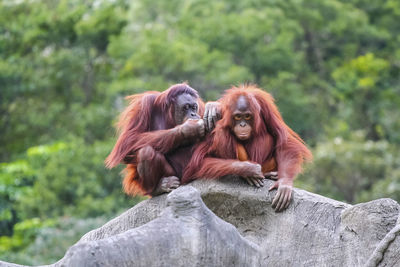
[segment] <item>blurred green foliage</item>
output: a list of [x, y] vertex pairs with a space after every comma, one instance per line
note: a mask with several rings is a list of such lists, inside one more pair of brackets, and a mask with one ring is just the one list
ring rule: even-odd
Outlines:
[[4, 253], [10, 251], [18, 250], [29, 245], [33, 241], [37, 234], [40, 229], [45, 227], [54, 226], [54, 224], [52, 220], [41, 221], [37, 218], [32, 218], [34, 219], [30, 219], [14, 224], [14, 232], [12, 237], [6, 236], [0, 236], [0, 253]]
[[[124, 106], [123, 96], [150, 90], [164, 90], [172, 84], [185, 81], [198, 90], [205, 100], [216, 100], [225, 88], [247, 82], [256, 83], [273, 94], [286, 122], [303, 137], [313, 150], [315, 160], [296, 181], [297, 186], [340, 200], [353, 203], [384, 197], [400, 200], [400, 29], [400, 2], [395, 0], [374, 1], [370, 0], [223, 0], [219, 1], [189, 0], [156, 1], [144, 0], [35, 0], [0, 0], [0, 212], [0, 258], [27, 264], [45, 264], [56, 260], [80, 235], [108, 218], [138, 202], [140, 198], [128, 199], [122, 193], [119, 169], [110, 171], [104, 168], [103, 161], [115, 142], [113, 120]], [[99, 223], [89, 223], [83, 227], [77, 222], [102, 215]], [[63, 238], [56, 228], [73, 229], [70, 238]], [[62, 239], [63, 245], [55, 246], [57, 239]], [[61, 218], [74, 218], [67, 223]]]
[[[27, 265], [36, 265], [40, 262], [45, 262], [54, 263], [63, 257], [66, 251], [70, 246], [78, 241], [83, 235], [91, 230], [101, 226], [109, 220], [109, 217], [102, 216], [100, 217], [80, 219], [72, 217], [62, 217], [52, 220], [51, 224], [45, 225], [41, 225], [41, 227], [35, 229], [36, 238], [28, 244], [26, 244], [23, 250], [8, 251], [2, 255], [2, 260], [9, 262], [23, 262]], [[13, 236], [12, 240], [17, 239]]]
[[376, 141], [366, 140], [364, 132], [360, 131], [355, 131], [349, 138], [345, 139], [337, 137], [331, 141], [319, 143], [313, 150], [315, 159], [312, 166], [308, 166], [305, 171], [297, 181], [299, 187], [303, 187], [311, 191], [320, 193], [325, 196], [346, 201], [352, 203], [363, 202], [382, 197], [390, 197], [397, 200], [400, 200], [400, 179], [399, 175], [400, 165], [400, 156], [398, 147], [390, 145], [386, 140]]

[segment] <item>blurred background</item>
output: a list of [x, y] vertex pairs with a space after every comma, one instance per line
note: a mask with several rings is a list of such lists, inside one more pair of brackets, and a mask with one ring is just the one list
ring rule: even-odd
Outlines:
[[43, 264], [55, 262], [63, 256], [67, 248], [79, 239], [81, 235], [105, 222], [144, 198], [125, 198], [121, 188], [120, 168], [111, 171], [104, 168], [103, 161], [114, 145], [114, 120], [125, 104], [123, 97], [148, 90], [164, 90], [173, 84], [185, 81], [199, 91], [204, 100], [216, 100], [224, 89], [246, 82], [256, 83], [274, 96], [287, 124], [302, 136], [312, 150], [315, 160], [296, 181], [296, 186], [337, 200], [353, 203], [384, 197], [400, 200], [400, 2], [396, 0], [174, 0], [164, 1], [142, 0], [135, 1], [119, 0], [84, 1], [80, 0], [0, 0], [0, 259], [25, 264]]

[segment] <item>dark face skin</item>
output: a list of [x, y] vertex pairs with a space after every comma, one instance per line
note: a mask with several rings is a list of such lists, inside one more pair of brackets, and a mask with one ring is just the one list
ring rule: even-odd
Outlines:
[[252, 127], [253, 121], [253, 115], [250, 110], [249, 108], [249, 104], [247, 100], [244, 96], [240, 96], [237, 101], [235, 110], [233, 112], [233, 131], [237, 139], [243, 141], [247, 140], [251, 138]]
[[198, 113], [198, 109], [197, 98], [189, 94], [182, 94], [177, 97], [174, 107], [174, 119], [176, 124], [179, 125], [181, 124], [188, 119], [200, 119], [200, 117]]

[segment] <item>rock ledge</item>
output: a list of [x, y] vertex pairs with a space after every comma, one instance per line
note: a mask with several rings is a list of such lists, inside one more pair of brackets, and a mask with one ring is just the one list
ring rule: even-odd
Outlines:
[[[217, 181], [198, 181], [179, 188], [168, 195], [164, 195], [147, 200], [140, 203], [103, 226], [84, 235], [79, 242], [70, 248], [63, 259], [50, 266], [239, 266], [365, 266], [369, 258], [368, 266], [400, 266], [400, 240], [398, 236], [400, 206], [396, 201], [389, 199], [381, 199], [353, 206], [298, 189], [294, 190], [292, 202], [287, 210], [278, 214], [270, 207], [275, 192], [268, 192], [268, 187], [273, 183], [269, 180], [263, 188], [250, 187], [237, 177], [226, 177]], [[7, 266], [11, 267], [20, 266], [0, 261], [0, 267]]]

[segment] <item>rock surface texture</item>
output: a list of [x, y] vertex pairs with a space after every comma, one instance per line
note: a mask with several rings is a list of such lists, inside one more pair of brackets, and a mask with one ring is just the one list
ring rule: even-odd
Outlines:
[[[294, 189], [292, 202], [287, 210], [277, 213], [271, 208], [271, 203], [276, 191], [268, 192], [268, 188], [273, 182], [268, 180], [263, 188], [250, 187], [238, 177], [226, 177], [217, 181], [198, 181], [179, 188], [168, 195], [159, 196], [142, 202], [101, 227], [84, 235], [79, 242], [70, 248], [63, 259], [51, 266], [238, 266], [400, 266], [400, 205], [392, 199], [381, 199], [353, 206], [298, 189]], [[7, 266], [14, 267], [19, 265], [0, 262], [0, 267]]]

